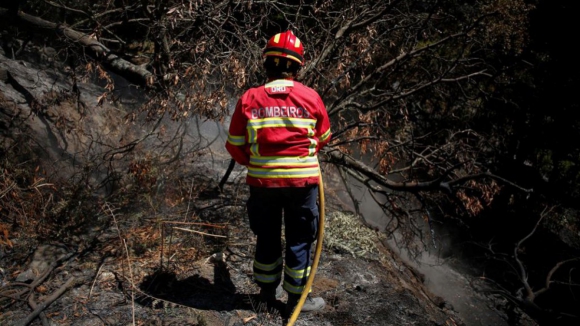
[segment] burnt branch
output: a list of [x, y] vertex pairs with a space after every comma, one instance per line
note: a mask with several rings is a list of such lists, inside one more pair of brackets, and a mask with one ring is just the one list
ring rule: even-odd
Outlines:
[[511, 256], [500, 252], [496, 252], [493, 248], [493, 244], [489, 243], [486, 249], [491, 253], [493, 258], [506, 263], [509, 268], [514, 272], [521, 286], [519, 290], [515, 291], [511, 291], [492, 278], [486, 277], [481, 277], [480, 279], [493, 284], [496, 289], [485, 291], [485, 292], [502, 296], [519, 307], [531, 316], [535, 318], [542, 319], [550, 315], [559, 315], [574, 318], [579, 317], [569, 314], [550, 311], [545, 309], [537, 303], [537, 297], [551, 290], [553, 284], [563, 284], [569, 286], [576, 286], [580, 285], [571, 280], [567, 282], [559, 282], [554, 279], [556, 273], [565, 265], [580, 261], [580, 258], [576, 257], [559, 261], [548, 271], [544, 279], [544, 284], [538, 288], [535, 284], [530, 283], [529, 276], [529, 271], [519, 254], [524, 250], [523, 245], [528, 240], [536, 233], [541, 223], [556, 207], [552, 207], [545, 207], [531, 231], [518, 241], [515, 245]]
[[49, 33], [54, 33], [55, 36], [62, 35], [66, 40], [77, 43], [85, 47], [96, 58], [113, 71], [142, 86], [151, 87], [154, 81], [152, 73], [140, 66], [134, 64], [120, 57], [114, 53], [104, 45], [88, 34], [76, 31], [64, 25], [47, 21], [39, 17], [20, 12], [14, 17], [10, 17], [8, 9], [0, 8], [0, 17], [6, 19], [14, 19], [18, 22]]

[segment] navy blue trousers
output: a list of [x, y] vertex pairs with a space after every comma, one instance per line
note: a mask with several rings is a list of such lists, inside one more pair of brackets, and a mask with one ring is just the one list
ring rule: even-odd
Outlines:
[[[317, 236], [319, 217], [317, 198], [318, 185], [306, 187], [267, 188], [250, 186], [250, 196], [247, 205], [250, 227], [257, 238], [253, 269], [255, 282], [262, 288], [276, 288], [284, 275], [283, 288], [290, 294], [302, 294], [309, 274], [312, 261], [312, 245]], [[285, 237], [284, 260], [282, 256], [282, 223], [284, 223]]]

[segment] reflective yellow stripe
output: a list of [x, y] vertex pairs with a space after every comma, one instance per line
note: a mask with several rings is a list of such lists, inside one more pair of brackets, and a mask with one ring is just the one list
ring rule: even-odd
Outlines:
[[259, 144], [257, 143], [255, 143], [250, 146], [250, 151], [254, 156], [258, 156], [260, 155], [259, 152]]
[[[284, 281], [283, 288], [285, 290], [290, 293], [297, 294], [301, 294], [304, 290], [305, 286], [297, 286], [293, 285], [286, 281]], [[309, 293], [312, 292], [312, 289], [309, 289]]]
[[324, 141], [323, 142], [327, 140], [331, 133], [331, 130], [330, 129], [328, 130], [319, 137], [320, 141]]
[[310, 138], [309, 141], [310, 139], [309, 151], [309, 155], [311, 155], [312, 156], [316, 154], [316, 150], [318, 143], [315, 139]]
[[[312, 119], [283, 117], [279, 118], [271, 118], [257, 119], [248, 121], [247, 127], [249, 130], [253, 129], [257, 129], [271, 127], [286, 127], [305, 128], [309, 128], [314, 129], [316, 122], [316, 120]], [[251, 139], [255, 139], [252, 136]]]
[[235, 146], [241, 146], [245, 144], [245, 136], [237, 136], [229, 135], [227, 141], [231, 144]]
[[310, 274], [311, 269], [310, 265], [306, 270], [302, 269], [300, 270], [296, 270], [285, 267], [285, 271], [284, 269], [285, 274], [294, 279], [299, 280], [303, 279], [304, 277], [308, 277], [309, 273]]
[[273, 270], [282, 264], [283, 260], [283, 259], [281, 256], [277, 261], [271, 264], [263, 264], [255, 260], [254, 259], [253, 267], [264, 271], [271, 271]]
[[248, 142], [251, 143], [256, 143], [257, 141], [257, 129], [255, 128], [250, 128], [248, 125], [247, 129], [248, 135]]
[[309, 165], [313, 165], [318, 164], [318, 158], [315, 156], [293, 157], [270, 157], [254, 156], [250, 156], [250, 164], [257, 166], [283, 166], [287, 165], [294, 166]]
[[296, 178], [319, 177], [319, 167], [307, 168], [280, 169], [272, 169], [256, 168], [248, 165], [248, 175], [252, 177], [259, 178]]
[[257, 281], [264, 283], [272, 283], [280, 280], [281, 278], [281, 273], [280, 273], [273, 275], [268, 275], [255, 273], [254, 275], [254, 279]]
[[[315, 127], [316, 120], [312, 119], [281, 117], [283, 118], [266, 118], [262, 119], [250, 120], [247, 125], [248, 139], [248, 143], [257, 143], [258, 133], [258, 129], [264, 128], [281, 127], [306, 128], [309, 136], [313, 136], [314, 134], [313, 128]], [[259, 155], [256, 150], [255, 155]]]

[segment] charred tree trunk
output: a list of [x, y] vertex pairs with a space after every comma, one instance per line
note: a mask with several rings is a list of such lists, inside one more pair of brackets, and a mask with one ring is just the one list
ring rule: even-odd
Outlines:
[[154, 80], [154, 76], [151, 72], [144, 68], [128, 61], [111, 52], [112, 51], [89, 35], [81, 32], [76, 31], [64, 25], [44, 20], [38, 17], [34, 16], [18, 11], [18, 1], [9, 8], [0, 8], [0, 18], [12, 20], [19, 24], [27, 25], [27, 27], [39, 29], [48, 32], [53, 32], [83, 46], [88, 49], [91, 54], [113, 72], [122, 76], [131, 82], [147, 87], [152, 87]]

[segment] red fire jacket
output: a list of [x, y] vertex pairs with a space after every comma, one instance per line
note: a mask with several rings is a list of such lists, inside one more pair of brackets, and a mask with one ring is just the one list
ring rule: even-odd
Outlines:
[[248, 167], [247, 184], [262, 187], [302, 187], [318, 183], [320, 171], [317, 153], [330, 139], [331, 135], [329, 119], [324, 104], [316, 91], [298, 82], [291, 80], [279, 79], [246, 91], [238, 101], [231, 120], [226, 148], [237, 163]]

